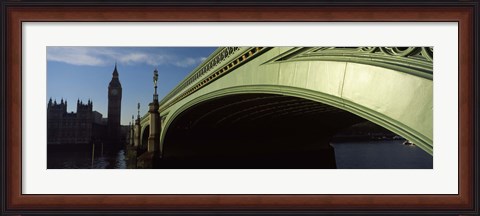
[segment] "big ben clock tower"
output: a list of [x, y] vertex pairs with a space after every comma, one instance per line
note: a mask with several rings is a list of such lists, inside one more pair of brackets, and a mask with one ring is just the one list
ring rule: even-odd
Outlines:
[[111, 146], [117, 146], [117, 147], [121, 146], [120, 140], [121, 132], [120, 126], [121, 112], [121, 108], [122, 88], [118, 76], [117, 65], [115, 62], [115, 67], [112, 74], [112, 78], [109, 84], [108, 89], [108, 124], [107, 126], [108, 140]]

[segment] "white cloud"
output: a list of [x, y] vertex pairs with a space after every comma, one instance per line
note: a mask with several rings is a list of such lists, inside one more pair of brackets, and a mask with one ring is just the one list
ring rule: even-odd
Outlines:
[[182, 67], [188, 67], [199, 64], [200, 63], [204, 60], [201, 59], [205, 59], [203, 57], [199, 58], [192, 58], [188, 57], [190, 58], [181, 59], [175, 60], [177, 61], [172, 62], [175, 66]]
[[131, 65], [138, 64], [147, 64], [152, 66], [167, 65], [171, 65], [179, 67], [189, 67], [200, 63], [206, 59], [206, 57], [193, 58], [189, 57], [184, 58], [174, 55], [167, 54], [151, 53], [141, 50], [134, 50], [134, 52], [125, 48], [78, 47], [48, 47], [47, 52], [47, 60], [61, 62], [74, 65], [99, 66], [109, 65], [116, 61], [120, 63]]
[[49, 47], [47, 50], [47, 60], [61, 62], [69, 64], [78, 65], [84, 65], [93, 66], [104, 65], [105, 63], [102, 58], [98, 58], [91, 54], [88, 49], [79, 47]]
[[134, 64], [138, 62], [144, 62], [148, 61], [148, 58], [150, 58], [147, 54], [143, 53], [131, 53], [119, 57], [118, 60], [119, 62], [127, 64]]

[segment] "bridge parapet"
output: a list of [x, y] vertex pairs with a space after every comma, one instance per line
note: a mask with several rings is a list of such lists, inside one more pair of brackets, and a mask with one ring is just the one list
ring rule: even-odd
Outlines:
[[255, 56], [268, 49], [264, 47], [225, 47], [218, 49], [200, 65], [195, 69], [175, 88], [160, 101], [160, 112], [165, 110], [173, 104], [184, 98], [199, 89], [237, 67], [251, 59]]

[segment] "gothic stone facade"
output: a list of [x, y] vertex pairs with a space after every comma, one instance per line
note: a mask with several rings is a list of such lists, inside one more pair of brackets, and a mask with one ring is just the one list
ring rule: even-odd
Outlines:
[[93, 130], [99, 126], [94, 126], [95, 122], [95, 115], [100, 114], [97, 112], [93, 112], [92, 109], [93, 103], [89, 100], [85, 105], [82, 101], [77, 101], [77, 112], [67, 112], [67, 102], [62, 99], [60, 103], [54, 102], [50, 99], [47, 110], [47, 144], [88, 144], [92, 142], [92, 138], [94, 134]]

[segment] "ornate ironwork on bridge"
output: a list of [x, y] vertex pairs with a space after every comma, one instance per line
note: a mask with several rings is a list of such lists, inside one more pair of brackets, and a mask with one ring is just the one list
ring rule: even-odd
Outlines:
[[391, 69], [407, 73], [411, 73], [415, 75], [430, 79], [433, 79], [433, 47], [313, 47], [315, 48], [309, 47], [305, 48], [295, 48], [274, 60], [278, 62], [287, 61], [336, 61], [349, 62], [372, 65]]

